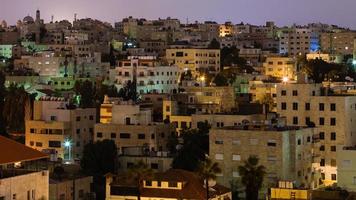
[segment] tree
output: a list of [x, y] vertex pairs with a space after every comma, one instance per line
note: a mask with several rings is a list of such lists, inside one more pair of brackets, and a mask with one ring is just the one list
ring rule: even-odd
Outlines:
[[222, 73], [218, 73], [215, 77], [213, 81], [213, 83], [217, 86], [227, 86], [229, 83], [228, 84], [228, 80]]
[[140, 161], [132, 165], [129, 169], [128, 174], [135, 180], [138, 191], [137, 196], [138, 200], [142, 199], [141, 198], [141, 191], [143, 187], [143, 179], [149, 177], [153, 175], [152, 169], [149, 168], [146, 163], [144, 163], [141, 159]]
[[5, 94], [6, 90], [5, 89], [5, 75], [1, 70], [0, 72], [0, 135], [7, 136], [6, 126], [5, 121], [3, 115], [4, 106]]
[[257, 156], [251, 156], [246, 160], [244, 161], [244, 165], [238, 167], [238, 170], [241, 177], [241, 181], [242, 183], [245, 187], [246, 199], [253, 200], [258, 200], [258, 193], [262, 186], [263, 180], [266, 173], [265, 167], [261, 165], [258, 165], [259, 160]]
[[136, 85], [135, 83], [129, 80], [124, 87], [119, 90], [118, 96], [121, 97], [125, 101], [131, 100], [135, 102], [138, 100], [138, 97]]
[[84, 173], [93, 177], [95, 189], [94, 187], [98, 199], [104, 199], [105, 193], [105, 182], [104, 175], [108, 173], [115, 173], [117, 165], [117, 148], [114, 141], [110, 140], [102, 140], [104, 141], [99, 141], [95, 143], [90, 143], [84, 146], [83, 155], [80, 164], [82, 169]]
[[215, 39], [211, 39], [213, 40], [209, 43], [208, 48], [211, 49], [220, 49], [220, 43], [214, 38]]
[[85, 108], [90, 108], [95, 107], [95, 90], [93, 85], [91, 81], [85, 80], [87, 81], [78, 81], [75, 83], [74, 90], [76, 94], [80, 96], [80, 107]]
[[266, 112], [270, 112], [272, 110], [274, 103], [274, 101], [271, 95], [272, 94], [265, 94], [262, 98], [260, 103], [266, 106]]
[[209, 200], [209, 180], [215, 180], [217, 174], [221, 173], [221, 168], [219, 167], [217, 162], [212, 162], [212, 160], [208, 158], [204, 159], [206, 160], [200, 162], [199, 165], [198, 169], [198, 173], [203, 180], [205, 180], [206, 194], [206, 199]]
[[233, 47], [224, 47], [221, 51], [220, 56], [221, 54], [220, 60], [221, 58], [221, 62], [220, 62], [222, 67], [226, 66], [230, 66], [235, 65], [239, 67], [247, 65], [247, 63], [245, 59], [240, 57], [239, 54], [239, 49], [236, 48], [236, 46], [231, 46]]
[[205, 160], [206, 156], [209, 151], [209, 139], [208, 132], [209, 134], [210, 125], [206, 122], [198, 122], [198, 129], [191, 129], [183, 130], [181, 134], [183, 139], [183, 145], [179, 148], [177, 153], [174, 158], [172, 165], [173, 168], [178, 169], [182, 169], [190, 171], [197, 171], [200, 162]]
[[302, 71], [306, 74], [317, 83], [320, 83], [325, 80], [333, 80], [335, 81], [340, 80], [344, 81], [344, 79], [347, 75], [347, 71], [348, 71], [347, 67], [344, 65], [332, 63], [325, 62], [324, 60], [318, 58], [316, 59], [310, 60], [305, 63], [302, 68]]

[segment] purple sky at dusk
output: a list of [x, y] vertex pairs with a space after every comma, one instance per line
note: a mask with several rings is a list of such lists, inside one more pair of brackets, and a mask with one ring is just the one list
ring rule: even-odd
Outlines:
[[235, 23], [244, 22], [254, 24], [264, 24], [266, 20], [276, 21], [277, 25], [305, 24], [311, 22], [320, 22], [356, 28], [356, 19], [355, 14], [356, 4], [356, 0], [0, 0], [0, 20], [5, 19], [9, 24], [13, 24], [19, 19], [21, 19], [28, 14], [34, 17], [37, 7], [41, 10], [42, 17], [46, 22], [50, 21], [51, 15], [54, 15], [55, 20], [67, 19], [72, 22], [74, 13], [78, 13], [78, 18], [90, 17], [110, 22], [118, 21], [127, 16], [142, 17], [149, 19], [164, 18], [168, 16], [178, 18], [185, 22], [187, 17], [191, 23], [196, 20], [200, 21], [211, 20], [219, 22], [231, 21]]

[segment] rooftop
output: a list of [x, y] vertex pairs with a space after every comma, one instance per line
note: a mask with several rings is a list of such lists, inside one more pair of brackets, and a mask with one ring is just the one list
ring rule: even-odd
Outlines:
[[306, 128], [308, 127], [296, 126], [282, 126], [274, 125], [256, 124], [246, 124], [246, 125], [228, 126], [220, 128], [216, 128], [218, 129], [227, 130], [237, 130], [256, 131], [275, 131], [279, 132], [280, 131], [299, 130]]

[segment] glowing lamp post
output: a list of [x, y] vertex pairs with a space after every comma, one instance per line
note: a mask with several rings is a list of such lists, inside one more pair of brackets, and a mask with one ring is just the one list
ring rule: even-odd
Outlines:
[[68, 160], [71, 160], [71, 144], [70, 140], [66, 140], [64, 143], [64, 147], [68, 149]]
[[282, 80], [283, 83], [287, 83], [289, 80], [289, 78], [287, 77], [283, 77]]

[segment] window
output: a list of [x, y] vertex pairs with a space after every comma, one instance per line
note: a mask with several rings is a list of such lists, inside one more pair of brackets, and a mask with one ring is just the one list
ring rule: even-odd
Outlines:
[[36, 129], [32, 128], [30, 129], [30, 133], [36, 133]]
[[145, 139], [145, 134], [141, 133], [138, 134], [138, 139]]
[[166, 112], [170, 112], [170, 106], [166, 106]]
[[223, 160], [223, 154], [215, 154], [215, 159], [218, 160]]
[[157, 181], [157, 186], [160, 187], [161, 187], [161, 181]]
[[235, 177], [239, 177], [239, 172], [237, 171], [233, 171], [233, 175], [232, 173], [233, 177], [237, 178]]
[[293, 90], [292, 93], [293, 96], [298, 96], [298, 91], [297, 90]]
[[239, 140], [233, 140], [232, 143], [234, 145], [241, 145], [241, 141]]
[[351, 166], [351, 160], [343, 160], [342, 163], [342, 167], [343, 167], [347, 168]]
[[336, 104], [335, 103], [331, 103], [330, 106], [330, 110], [332, 111], [336, 111]]
[[319, 103], [319, 111], [324, 111], [324, 103]]
[[294, 102], [293, 105], [293, 110], [298, 110], [298, 103]]
[[281, 108], [282, 110], [286, 110], [287, 108], [287, 104], [284, 102], [281, 103]]
[[115, 139], [116, 137], [116, 133], [111, 133], [111, 139]]
[[92, 116], [91, 114], [89, 117], [89, 120], [93, 120], [94, 118], [93, 114]]
[[145, 183], [146, 186], [152, 186], [152, 181], [148, 180], [146, 180]]
[[324, 140], [325, 138], [325, 133], [324, 132], [320, 132], [319, 134], [319, 138], [320, 140]]
[[178, 183], [173, 181], [169, 181], [168, 183], [168, 187], [172, 187], [176, 188], [178, 185]]
[[277, 157], [275, 156], [267, 156], [267, 161], [273, 161], [273, 162], [277, 160]]
[[223, 140], [218, 139], [218, 140], [215, 141], [215, 144], [219, 144], [217, 145], [223, 144]]
[[61, 146], [61, 142], [59, 141], [49, 141], [48, 146], [51, 147], [60, 148]]
[[305, 103], [305, 110], [310, 110], [310, 103]]
[[330, 139], [331, 140], [336, 140], [336, 132], [331, 132]]
[[128, 133], [120, 133], [120, 138], [125, 139], [129, 139], [130, 138], [130, 134]]
[[30, 141], [30, 146], [34, 146], [34, 142], [32, 141]]
[[337, 180], [337, 178], [336, 174], [331, 174], [331, 179], [333, 180]]
[[330, 149], [332, 152], [336, 152], [336, 146], [331, 146]]
[[286, 90], [282, 90], [281, 92], [281, 96], [286, 96], [286, 92], [287, 94]]
[[305, 120], [305, 124], [308, 125], [310, 124], [310, 117], [306, 117]]
[[258, 143], [258, 139], [250, 139], [250, 144], [253, 145], [257, 145]]
[[321, 145], [319, 149], [321, 151], [325, 151], [325, 146], [323, 145]]
[[293, 124], [296, 125], [298, 124], [298, 117], [294, 116], [296, 117], [293, 117]]
[[276, 145], [276, 141], [274, 140], [268, 140], [267, 145], [268, 146], [270, 146], [275, 147]]
[[102, 132], [97, 132], [97, 138], [102, 138], [103, 135]]
[[158, 169], [158, 163], [151, 163], [151, 169]]
[[325, 166], [325, 159], [321, 159], [320, 162], [320, 166]]
[[324, 125], [325, 123], [325, 121], [323, 117], [320, 117], [319, 120], [319, 125]]
[[79, 134], [80, 134], [80, 129], [76, 129], [76, 133]]
[[324, 180], [325, 180], [325, 173], [321, 173], [321, 179]]
[[239, 155], [237, 155], [233, 154], [232, 156], [232, 160], [235, 161], [240, 161], [241, 160], [241, 156]]
[[51, 117], [51, 121], [55, 121], [56, 120], [56, 116], [51, 116], [50, 119]]
[[80, 121], [81, 117], [79, 116], [77, 116], [76, 119], [76, 121]]
[[356, 185], [356, 176], [354, 176], [353, 179], [353, 185]]
[[42, 142], [37, 142], [35, 143], [37, 147], [42, 147], [42, 145], [43, 147]]
[[330, 118], [330, 124], [331, 126], [335, 126], [336, 124], [336, 118]]
[[82, 189], [80, 190], [79, 191], [79, 198], [83, 198], [84, 196], [84, 190]]

